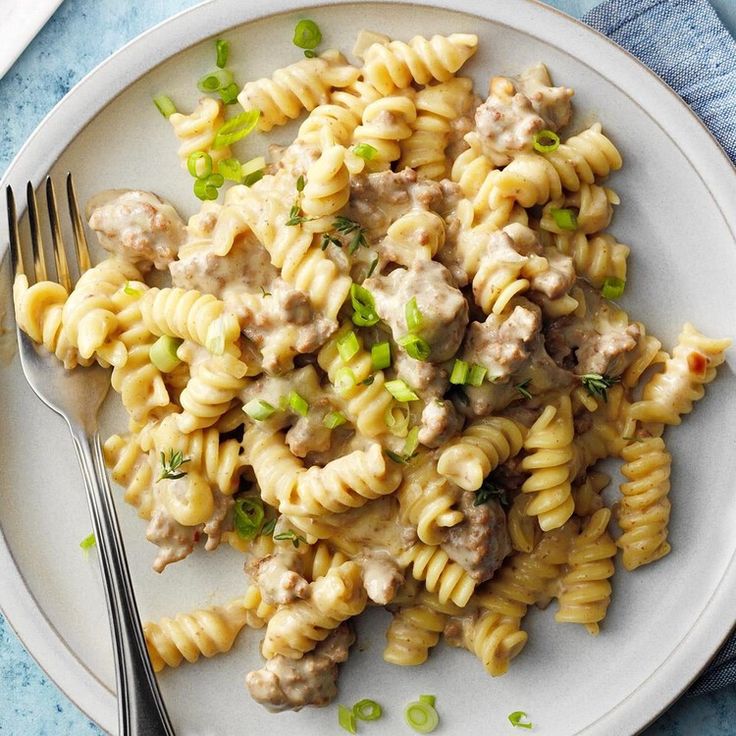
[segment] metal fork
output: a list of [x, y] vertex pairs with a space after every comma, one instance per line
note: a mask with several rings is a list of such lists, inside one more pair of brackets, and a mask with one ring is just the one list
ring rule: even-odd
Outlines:
[[[149, 660], [111, 491], [105, 469], [97, 422], [98, 411], [109, 389], [109, 370], [96, 365], [68, 371], [49, 353], [35, 343], [17, 327], [20, 360], [26, 379], [35, 393], [45, 404], [64, 418], [68, 424], [81, 468], [100, 561], [114, 648], [118, 701], [118, 722], [120, 736], [173, 736], [174, 732]], [[52, 179], [46, 178], [46, 192], [51, 236], [58, 280], [69, 292], [73, 285], [62, 235]], [[27, 194], [35, 282], [48, 279], [37, 200], [33, 186], [28, 182]], [[89, 252], [71, 175], [65, 181], [79, 275], [90, 267]], [[6, 189], [11, 261], [14, 276], [26, 273], [20, 242], [15, 200], [12, 189]], [[32, 274], [26, 276], [33, 282]]]

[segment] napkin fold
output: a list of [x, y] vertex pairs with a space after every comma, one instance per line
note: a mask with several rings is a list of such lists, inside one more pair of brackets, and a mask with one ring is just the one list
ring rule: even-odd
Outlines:
[[[724, 26], [707, 0], [607, 0], [581, 17], [583, 21], [605, 35], [641, 60], [679, 94], [707, 126], [736, 165], [736, 42]], [[730, 637], [706, 669], [690, 688], [687, 695], [701, 695], [736, 683], [736, 631]]]
[[731, 159], [736, 165], [736, 41], [721, 22], [708, 0], [607, 0], [582, 17], [583, 21], [609, 38], [637, 57], [682, 97], [707, 126]]

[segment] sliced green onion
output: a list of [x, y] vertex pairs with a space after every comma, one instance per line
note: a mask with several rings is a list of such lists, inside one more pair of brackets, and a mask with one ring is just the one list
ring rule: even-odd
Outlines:
[[457, 385], [463, 385], [467, 383], [470, 368], [468, 362], [458, 359], [456, 359], [454, 363], [450, 378], [450, 383]]
[[204, 93], [209, 93], [216, 92], [226, 87], [233, 82], [233, 74], [229, 70], [223, 69], [218, 69], [201, 77], [197, 84], [198, 89]]
[[187, 167], [190, 175], [198, 179], [205, 179], [212, 174], [213, 164], [211, 156], [204, 151], [200, 150], [191, 153], [187, 160]]
[[229, 41], [218, 39], [216, 42], [216, 66], [222, 69], [226, 66], [229, 53]]
[[302, 396], [295, 391], [289, 391], [288, 400], [290, 409], [303, 417], [307, 416], [309, 409], [309, 404]]
[[557, 227], [563, 230], [573, 231], [577, 229], [577, 217], [574, 211], [570, 209], [551, 207], [550, 211]]
[[329, 429], [334, 429], [339, 426], [343, 424], [347, 421], [346, 417], [340, 412], [336, 411], [332, 411], [325, 416], [322, 421], [323, 425]]
[[419, 433], [419, 427], [414, 427], [409, 432], [406, 438], [403, 453], [406, 458], [409, 458], [413, 455], [417, 448], [419, 443], [418, 437]]
[[303, 19], [297, 23], [294, 31], [293, 42], [299, 48], [311, 50], [315, 49], [320, 43], [322, 39], [322, 35], [318, 26], [314, 21], [307, 19]]
[[304, 56], [307, 58], [314, 58], [317, 56], [316, 52], [310, 49], [305, 49], [304, 52]]
[[411, 333], [399, 339], [398, 343], [406, 352], [412, 358], [421, 361], [427, 361], [431, 352], [431, 347], [425, 340], [417, 335]]
[[246, 498], [235, 501], [233, 518], [235, 530], [240, 537], [247, 540], [255, 538], [261, 528], [265, 517], [263, 504], [260, 498]]
[[362, 158], [367, 161], [371, 160], [375, 157], [378, 152], [376, 148], [369, 144], [365, 143], [362, 143], [354, 146], [353, 151], [358, 157]]
[[349, 367], [343, 366], [338, 369], [335, 374], [334, 386], [338, 393], [343, 394], [352, 388], [356, 385], [356, 378], [354, 372]]
[[525, 723], [523, 720], [528, 718], [526, 713], [522, 711], [516, 711], [509, 714], [508, 719], [513, 726], [528, 729], [532, 728], [533, 724], [527, 720]]
[[399, 402], [408, 402], [418, 400], [419, 397], [413, 391], [402, 379], [396, 379], [391, 381], [387, 381], [384, 385], [387, 391]]
[[341, 704], [338, 707], [338, 723], [342, 728], [352, 734], [357, 734], [356, 725], [356, 717], [354, 711]]
[[205, 346], [208, 351], [214, 355], [220, 355], [224, 354], [225, 348], [224, 322], [222, 315], [212, 321], [208, 327], [205, 342]]
[[251, 159], [242, 165], [242, 174], [245, 176], [249, 174], [255, 173], [265, 168], [266, 164], [265, 158], [263, 156], [259, 156]]
[[233, 82], [217, 91], [224, 104], [229, 105], [234, 104], [237, 100], [240, 90], [239, 86], [234, 82]]
[[419, 696], [419, 701], [427, 704], [434, 707], [436, 703], [436, 696], [434, 695], [425, 694]]
[[625, 280], [615, 277], [609, 277], [604, 280], [601, 292], [603, 297], [611, 300], [620, 298], [623, 294], [625, 289]]
[[88, 536], [81, 540], [79, 544], [80, 548], [86, 551], [92, 547], [96, 545], [96, 538], [93, 532], [88, 535]]
[[408, 329], [411, 332], [416, 332], [421, 328], [423, 321], [423, 316], [418, 306], [416, 297], [412, 297], [405, 306], [405, 316]]
[[379, 719], [382, 714], [382, 707], [377, 702], [370, 699], [364, 699], [357, 702], [353, 707], [353, 712], [358, 720], [371, 721]]
[[142, 291], [133, 287], [130, 283], [130, 281], [126, 281], [125, 285], [123, 290], [125, 294], [131, 296], [138, 297], [142, 295]]
[[162, 373], [169, 373], [182, 362], [177, 355], [177, 351], [183, 340], [167, 335], [163, 335], [156, 340], [151, 346], [149, 350], [149, 357], [153, 365]]
[[384, 413], [384, 423], [392, 435], [398, 437], [406, 437], [407, 435], [410, 417], [410, 413], [408, 405], [399, 405], [397, 406], [389, 406]]
[[371, 353], [372, 369], [378, 371], [390, 367], [391, 363], [391, 356], [390, 343], [387, 341], [383, 341], [372, 346]]
[[168, 119], [173, 114], [177, 112], [176, 108], [172, 100], [167, 95], [158, 95], [153, 98], [154, 103], [161, 114]]
[[241, 182], [243, 178], [242, 169], [243, 167], [239, 160], [235, 158], [228, 158], [218, 162], [218, 172], [227, 180], [239, 183]]
[[359, 326], [371, 326], [376, 324], [380, 320], [375, 309], [375, 301], [373, 296], [369, 290], [357, 284], [353, 283], [350, 290], [351, 301], [354, 312], [352, 318], [353, 323]]
[[[193, 189], [195, 196], [202, 200], [213, 200], [217, 199], [219, 193], [218, 190], [219, 186], [224, 182], [224, 176], [217, 174], [212, 174], [205, 179], [196, 179], [194, 182]], [[218, 180], [221, 184], [217, 184]]]
[[250, 187], [254, 184], [262, 179], [264, 175], [264, 170], [260, 170], [249, 174], [245, 175], [242, 182], [245, 186]]
[[482, 366], [477, 364], [473, 364], [470, 371], [467, 381], [468, 384], [474, 386], [481, 386], [485, 378], [487, 372], [486, 368]]
[[243, 406], [243, 411], [250, 417], [256, 421], [263, 421], [268, 419], [277, 411], [276, 407], [265, 401], [260, 399], [253, 399]]
[[533, 134], [533, 146], [536, 151], [543, 153], [548, 153], [557, 150], [560, 144], [560, 137], [553, 131], [546, 129]]
[[233, 117], [222, 125], [215, 136], [213, 147], [215, 149], [226, 147], [240, 140], [250, 134], [255, 128], [260, 117], [260, 111], [256, 109], [252, 109]]
[[418, 701], [409, 704], [405, 710], [405, 719], [408, 725], [415, 731], [422, 734], [431, 733], [436, 729], [439, 723], [439, 717], [434, 707], [426, 702]]
[[359, 352], [360, 348], [359, 342], [355, 332], [351, 330], [337, 340], [337, 348], [341, 358], [344, 363], [348, 362]]

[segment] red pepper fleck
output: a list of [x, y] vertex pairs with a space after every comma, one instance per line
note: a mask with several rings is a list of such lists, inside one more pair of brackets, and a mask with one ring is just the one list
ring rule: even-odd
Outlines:
[[708, 365], [708, 360], [706, 356], [699, 352], [693, 352], [688, 355], [687, 360], [690, 372], [701, 378], [705, 376]]
[[194, 534], [194, 542], [197, 543], [199, 542], [201, 535], [202, 534], [198, 531], [197, 530]]

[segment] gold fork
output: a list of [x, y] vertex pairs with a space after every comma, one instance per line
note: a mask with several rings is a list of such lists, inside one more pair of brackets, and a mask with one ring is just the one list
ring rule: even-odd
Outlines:
[[[98, 411], [109, 389], [109, 371], [97, 365], [66, 370], [54, 356], [31, 340], [27, 334], [17, 327], [20, 360], [26, 379], [35, 393], [45, 404], [64, 418], [68, 424], [81, 468], [97, 546], [112, 633], [118, 697], [118, 719], [120, 736], [173, 736], [174, 732], [149, 660], [112, 495], [105, 469], [97, 422]], [[49, 280], [41, 232], [41, 224], [35, 191], [30, 181], [27, 186], [27, 199], [33, 262], [32, 274], [26, 273], [20, 240], [15, 198], [11, 186], [6, 189], [11, 261], [14, 277], [24, 274], [36, 283]], [[46, 193], [51, 237], [58, 282], [68, 291], [72, 291], [73, 283], [61, 229], [53, 182], [47, 176]], [[78, 275], [90, 268], [89, 252], [71, 174], [66, 179], [66, 189], [75, 247]]]

